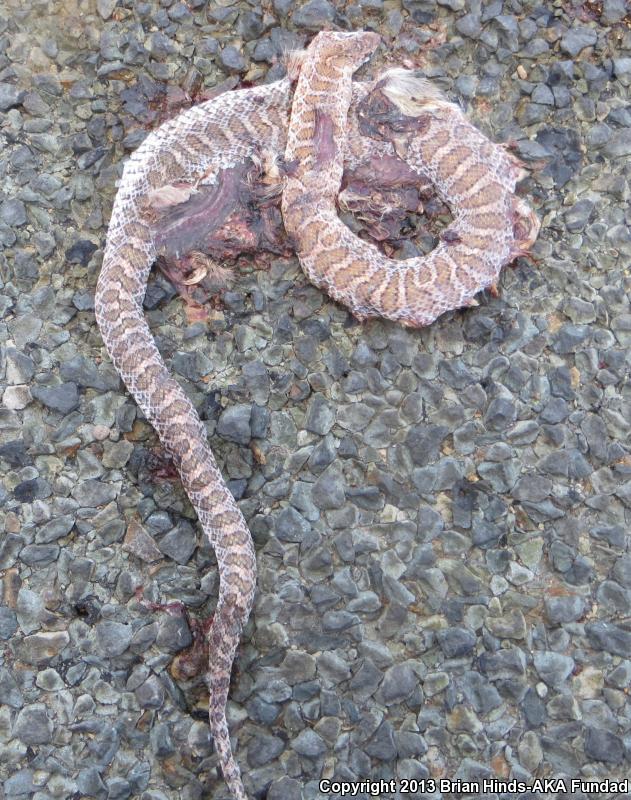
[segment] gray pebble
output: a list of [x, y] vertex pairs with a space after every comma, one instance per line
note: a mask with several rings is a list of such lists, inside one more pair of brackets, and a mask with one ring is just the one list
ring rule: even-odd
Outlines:
[[479, 37], [482, 30], [480, 15], [473, 13], [469, 13], [457, 19], [455, 24], [456, 30], [463, 35], [474, 39]]
[[335, 410], [327, 401], [324, 395], [320, 393], [317, 393], [312, 396], [308, 406], [304, 425], [306, 430], [321, 435], [326, 435], [331, 429], [335, 421]]
[[309, 0], [304, 5], [300, 5], [294, 12], [292, 16], [292, 22], [296, 27], [314, 31], [321, 30], [325, 24], [333, 22], [336, 16], [336, 12], [334, 6], [327, 0]]
[[264, 734], [260, 734], [253, 739], [248, 747], [247, 758], [249, 766], [253, 768], [260, 767], [278, 757], [285, 749], [285, 743], [280, 737]]
[[380, 689], [384, 702], [387, 706], [406, 701], [417, 688], [419, 682], [414, 670], [406, 663], [393, 665], [386, 672]]
[[186, 564], [192, 555], [197, 545], [196, 533], [190, 524], [183, 522], [164, 535], [158, 542], [158, 547], [163, 554], [169, 557], [179, 564]]
[[53, 728], [53, 721], [49, 716], [45, 705], [37, 703], [23, 707], [18, 714], [13, 729], [13, 734], [27, 745], [36, 745], [47, 744], [52, 740]]
[[354, 674], [349, 684], [351, 690], [354, 696], [358, 698], [367, 698], [375, 693], [384, 677], [382, 672], [373, 662], [370, 658], [363, 658], [360, 665]]
[[223, 66], [230, 72], [244, 72], [247, 68], [247, 63], [239, 49], [232, 45], [228, 45], [223, 48], [220, 54], [220, 60]]
[[25, 93], [9, 83], [4, 82], [0, 82], [0, 112], [6, 112], [20, 104]]
[[291, 747], [300, 755], [308, 758], [315, 759], [323, 755], [327, 751], [327, 746], [321, 737], [313, 730], [309, 729], [305, 729], [298, 734], [291, 742]]
[[533, 659], [535, 668], [540, 677], [550, 686], [556, 688], [560, 688], [574, 669], [574, 661], [571, 657], [550, 651], [536, 652]]
[[436, 638], [441, 649], [447, 658], [457, 658], [465, 655], [471, 652], [475, 646], [476, 638], [472, 632], [463, 628], [451, 627], [453, 628], [444, 629], [437, 631]]
[[251, 439], [251, 430], [250, 423], [252, 411], [251, 405], [247, 404], [241, 404], [226, 408], [222, 413], [219, 419], [217, 427], [217, 433], [227, 440], [236, 442], [243, 445], [247, 445]]
[[12, 708], [22, 708], [24, 704], [24, 698], [12, 673], [7, 668], [0, 668], [0, 703], [4, 704]]
[[594, 211], [594, 203], [588, 199], [581, 199], [565, 212], [565, 220], [568, 230], [573, 232], [583, 230], [588, 223]]
[[577, 26], [568, 30], [562, 37], [560, 43], [561, 50], [574, 58], [586, 47], [593, 46], [597, 41], [597, 35], [594, 29], [583, 26]]
[[277, 518], [275, 529], [276, 535], [281, 541], [290, 542], [301, 542], [311, 532], [311, 525], [294, 507], [287, 507], [281, 511]]
[[38, 400], [44, 405], [52, 410], [67, 414], [79, 406], [79, 397], [77, 385], [73, 382], [69, 382], [55, 386], [33, 386], [31, 391], [34, 398]]
[[623, 740], [611, 732], [589, 725], [586, 730], [585, 743], [585, 753], [588, 758], [607, 763], [616, 764], [621, 763], [624, 757], [625, 751]]
[[267, 791], [267, 800], [303, 800], [303, 788], [301, 782], [287, 776], [284, 776], [279, 779], [272, 782]]
[[152, 674], [142, 685], [135, 689], [134, 694], [140, 707], [146, 709], [159, 709], [163, 706], [165, 698], [165, 690], [158, 676]]
[[122, 655], [127, 649], [131, 641], [132, 634], [132, 630], [130, 626], [126, 624], [108, 620], [97, 623], [96, 628], [96, 643], [101, 654], [106, 657], [111, 658]]
[[338, 466], [334, 465], [325, 470], [313, 485], [312, 494], [312, 500], [315, 506], [321, 509], [337, 509], [342, 507], [346, 500], [344, 488], [344, 478]]
[[364, 748], [365, 752], [371, 757], [385, 762], [390, 761], [396, 757], [397, 751], [397, 747], [393, 727], [388, 721], [384, 721], [379, 727], [374, 735]]
[[0, 204], [0, 218], [8, 225], [12, 227], [19, 227], [26, 224], [28, 220], [24, 203], [20, 200], [16, 198], [9, 198]]
[[585, 601], [578, 595], [570, 596], [550, 596], [545, 598], [544, 602], [547, 615], [552, 623], [567, 623], [576, 621], [583, 615], [585, 608]]
[[115, 499], [117, 495], [117, 490], [116, 486], [104, 483], [100, 480], [92, 479], [88, 479], [83, 481], [73, 488], [71, 492], [72, 496], [82, 507], [93, 508], [104, 505], [109, 502]]
[[6, 798], [18, 797], [26, 795], [32, 795], [38, 788], [34, 783], [34, 775], [32, 770], [25, 768], [17, 771], [8, 777], [3, 786], [4, 791]]

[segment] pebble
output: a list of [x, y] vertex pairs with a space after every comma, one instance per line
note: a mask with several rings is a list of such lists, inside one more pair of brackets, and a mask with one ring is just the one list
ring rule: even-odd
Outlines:
[[334, 21], [336, 16], [335, 7], [327, 0], [309, 0], [297, 8], [292, 15], [292, 22], [296, 27], [314, 31], [321, 30], [323, 26]]
[[221, 414], [217, 426], [217, 433], [224, 438], [230, 441], [236, 442], [242, 445], [246, 445], [250, 442], [252, 435], [250, 424], [252, 413], [252, 407], [247, 404], [240, 404], [226, 408]]
[[96, 644], [101, 654], [109, 658], [113, 658], [120, 655], [126, 651], [131, 641], [132, 633], [131, 627], [127, 624], [110, 621], [101, 621], [96, 626]]
[[19, 711], [13, 727], [13, 734], [25, 744], [32, 746], [46, 744], [52, 740], [53, 726], [53, 721], [49, 716], [45, 705], [37, 703], [26, 706]]
[[228, 45], [221, 50], [220, 57], [221, 63], [229, 72], [244, 72], [247, 68], [247, 63], [239, 50], [234, 45]]
[[595, 45], [597, 41], [597, 34], [594, 29], [584, 26], [577, 26], [569, 29], [561, 38], [560, 43], [561, 50], [574, 58], [585, 48]]

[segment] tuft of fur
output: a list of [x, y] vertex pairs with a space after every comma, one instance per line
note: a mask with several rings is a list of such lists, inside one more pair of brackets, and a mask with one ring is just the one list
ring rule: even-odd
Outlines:
[[297, 81], [300, 74], [301, 68], [305, 60], [307, 54], [307, 50], [287, 50], [281, 54], [281, 62], [286, 69], [287, 75], [291, 82]]
[[413, 71], [402, 68], [394, 68], [385, 72], [379, 82], [379, 87], [383, 94], [406, 116], [414, 117], [426, 112], [454, 106], [454, 104], [447, 100], [441, 91], [426, 79], [415, 75]]

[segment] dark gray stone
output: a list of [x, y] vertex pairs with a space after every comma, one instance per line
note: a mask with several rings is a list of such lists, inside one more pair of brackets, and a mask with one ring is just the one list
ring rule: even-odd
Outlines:
[[573, 58], [577, 56], [584, 48], [595, 45], [597, 41], [597, 34], [594, 29], [583, 26], [577, 26], [568, 30], [562, 37], [560, 43], [561, 50], [569, 55]]
[[188, 648], [193, 642], [192, 634], [185, 615], [182, 611], [181, 613], [166, 613], [162, 615], [159, 622], [156, 643], [160, 649], [171, 653], [175, 653]]
[[607, 763], [618, 764], [622, 762], [625, 754], [625, 747], [622, 739], [609, 731], [588, 725], [586, 732], [585, 741], [585, 753], [588, 758]]
[[484, 422], [487, 429], [498, 431], [505, 429], [514, 423], [516, 416], [516, 410], [513, 402], [502, 396], [491, 401], [489, 405], [484, 418]]
[[[8, 225], [12, 227], [18, 227], [27, 223], [28, 219], [26, 212], [26, 208], [23, 202], [16, 198], [9, 198], [0, 204], [0, 219]], [[1, 104], [1, 96], [0, 101]]]
[[163, 706], [165, 698], [165, 690], [158, 676], [152, 674], [142, 685], [135, 689], [134, 694], [140, 707], [146, 709], [159, 709]]
[[37, 530], [36, 541], [39, 543], [50, 543], [66, 536], [74, 526], [74, 518], [70, 515], [65, 515], [50, 521]]
[[291, 747], [300, 755], [312, 759], [316, 759], [323, 755], [326, 751], [327, 747], [323, 739], [312, 729], [304, 729], [291, 742]]
[[220, 54], [220, 59], [221, 63], [228, 71], [237, 73], [245, 71], [247, 68], [247, 63], [240, 50], [236, 47], [232, 45], [227, 45], [222, 50]]
[[457, 31], [463, 35], [475, 39], [479, 38], [482, 31], [480, 16], [474, 13], [468, 13], [456, 20], [455, 26]]
[[33, 397], [52, 410], [57, 411], [63, 414], [67, 414], [79, 406], [79, 397], [77, 385], [73, 382], [68, 382], [57, 386], [48, 387], [35, 385], [30, 389]]
[[549, 596], [544, 599], [544, 603], [547, 615], [551, 622], [563, 624], [576, 621], [583, 615], [585, 608], [585, 600], [581, 597], [577, 595], [570, 595], [568, 596]]
[[23, 708], [18, 714], [13, 729], [13, 734], [24, 743], [31, 746], [46, 744], [52, 741], [53, 727], [53, 722], [49, 717], [47, 711], [46, 706], [42, 704], [32, 704]]
[[324, 395], [320, 393], [316, 393], [312, 397], [309, 403], [305, 419], [305, 429], [314, 433], [321, 435], [326, 435], [331, 429], [335, 421], [335, 408], [329, 404]]
[[395, 664], [386, 671], [381, 688], [381, 692], [384, 701], [387, 706], [394, 704], [403, 702], [408, 699], [413, 692], [417, 689], [419, 682], [417, 676], [409, 665], [405, 664]]
[[463, 691], [467, 700], [475, 711], [479, 714], [485, 714], [498, 707], [502, 704], [502, 699], [496, 688], [486, 680], [477, 672], [468, 671], [464, 676], [463, 685]]
[[312, 500], [315, 506], [323, 510], [341, 508], [346, 502], [344, 478], [340, 470], [336, 465], [332, 465], [323, 472], [313, 486], [312, 493]]
[[247, 760], [250, 767], [255, 768], [262, 766], [277, 758], [285, 749], [285, 742], [280, 737], [264, 734], [258, 734], [251, 742], [248, 748], [247, 755]]
[[9, 669], [4, 668], [0, 668], [0, 703], [13, 708], [21, 708], [24, 704], [24, 698], [12, 673]]
[[217, 433], [225, 439], [235, 442], [242, 445], [247, 445], [250, 441], [252, 437], [250, 422], [251, 422], [252, 406], [249, 404], [240, 404], [226, 408], [222, 413], [217, 424]]
[[297, 28], [301, 28], [313, 31], [319, 31], [328, 23], [333, 22], [336, 16], [335, 7], [327, 0], [309, 0], [304, 5], [300, 5], [294, 12], [292, 16], [292, 22]]
[[0, 82], [0, 112], [6, 112], [20, 104], [26, 92], [20, 90], [16, 87], [8, 83]]
[[132, 629], [130, 625], [108, 620], [97, 623], [96, 628], [96, 642], [101, 655], [111, 658], [121, 655], [126, 651], [131, 641], [132, 635]]
[[6, 640], [12, 637], [17, 629], [17, 621], [15, 611], [7, 606], [2, 605], [0, 608], [0, 639]]
[[594, 202], [588, 199], [582, 199], [569, 208], [564, 215], [567, 229], [572, 232], [583, 230], [590, 220], [594, 212], [595, 206]]
[[311, 525], [297, 510], [290, 506], [282, 510], [276, 519], [275, 534], [281, 541], [290, 542], [300, 542], [311, 533]]
[[396, 757], [397, 749], [393, 727], [388, 721], [384, 721], [379, 727], [373, 737], [364, 747], [365, 752], [371, 757], [385, 762], [390, 761]]
[[71, 492], [72, 496], [82, 507], [93, 508], [103, 505], [115, 499], [117, 495], [116, 487], [95, 479], [88, 479], [78, 484]]
[[190, 524], [183, 522], [163, 536], [157, 544], [160, 551], [179, 564], [187, 564], [197, 545], [197, 539], [196, 532]]
[[31, 769], [25, 768], [17, 771], [8, 777], [3, 786], [4, 791], [6, 798], [20, 797], [26, 795], [31, 796], [36, 789], [33, 779], [34, 775]]
[[451, 658], [457, 658], [466, 655], [472, 651], [476, 643], [476, 637], [470, 630], [456, 627], [443, 629], [436, 632], [436, 638], [441, 649], [446, 657]]
[[349, 688], [353, 694], [360, 698], [368, 698], [377, 690], [384, 676], [382, 671], [378, 668], [370, 658], [364, 658], [356, 672], [354, 674], [349, 684]]
[[594, 622], [585, 624], [585, 631], [588, 639], [592, 647], [625, 657], [631, 653], [631, 632], [612, 623], [604, 622]]

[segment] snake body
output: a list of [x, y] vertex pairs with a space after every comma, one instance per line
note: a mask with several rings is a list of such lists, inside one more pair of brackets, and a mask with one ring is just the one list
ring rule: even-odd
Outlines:
[[[284, 224], [309, 279], [363, 319], [377, 315], [414, 327], [426, 326], [447, 310], [477, 304], [473, 295], [494, 284], [503, 266], [530, 248], [539, 230], [538, 218], [514, 192], [522, 171], [521, 165], [500, 146], [487, 140], [466, 118], [461, 110], [427, 83], [404, 70], [390, 70], [359, 105], [360, 129], [372, 135], [385, 135], [421, 180], [428, 179], [453, 212], [453, 222], [443, 231], [441, 243], [427, 256], [397, 261], [384, 256], [375, 246], [355, 236], [338, 217], [336, 205], [343, 173], [343, 145], [349, 125], [348, 112], [352, 97], [351, 75], [355, 57], [355, 69], [377, 45], [373, 34], [323, 34], [320, 48], [312, 46], [305, 56], [294, 96], [286, 154], [287, 162], [295, 161], [300, 165], [286, 180], [282, 201]], [[322, 64], [328, 64], [324, 83]], [[380, 115], [385, 124], [379, 127]]]
[[[361, 108], [380, 82], [350, 84], [353, 71], [376, 45], [374, 34], [319, 34], [295, 69], [299, 75], [291, 124], [292, 76], [267, 85], [230, 92], [185, 111], [150, 134], [126, 163], [113, 208], [95, 300], [96, 319], [106, 348], [121, 377], [173, 459], [208, 540], [216, 552], [220, 579], [218, 603], [209, 633], [210, 661], [207, 675], [210, 726], [223, 774], [234, 800], [247, 800], [239, 769], [233, 756], [225, 714], [231, 670], [238, 642], [252, 606], [256, 577], [255, 553], [247, 525], [221, 475], [207, 441], [206, 431], [191, 401], [169, 373], [144, 318], [142, 306], [148, 275], [157, 254], [155, 228], [146, 213], [147, 198], [189, 196], [202, 187], [221, 187], [228, 173], [264, 151], [273, 158], [300, 159], [287, 180], [283, 203], [286, 224], [309, 278], [360, 315], [380, 314], [412, 324], [423, 324], [448, 308], [455, 308], [486, 285], [510, 256], [514, 232], [507, 198], [515, 187], [516, 169], [508, 160], [494, 157], [495, 148], [460, 116], [454, 128], [452, 107], [434, 112], [430, 123], [410, 137], [410, 166], [431, 176], [452, 207], [473, 199], [472, 207], [456, 221], [458, 235], [467, 235], [466, 252], [451, 244], [431, 259], [428, 277], [423, 277], [421, 263], [396, 269], [391, 262], [376, 264], [374, 249], [347, 233], [334, 213], [335, 196], [344, 165], [360, 165], [373, 157], [396, 158], [396, 141], [362, 134]], [[475, 143], [471, 148], [479, 177], [477, 193], [459, 190], [466, 178], [452, 161], [459, 157], [447, 142], [452, 132]], [[308, 173], [314, 161], [322, 164], [328, 187], [316, 205], [317, 226], [332, 224], [333, 235], [310, 225], [304, 199], [316, 189]], [[490, 201], [481, 209], [481, 183], [502, 187], [501, 220], [496, 224], [487, 220]], [[476, 247], [494, 251], [492, 263], [483, 258], [477, 282], [469, 252]], [[339, 85], [340, 95], [324, 116], [315, 108]], [[425, 136], [434, 137], [451, 161], [433, 156], [434, 147], [422, 143]], [[467, 289], [441, 300], [442, 291], [463, 281]], [[413, 283], [400, 276], [414, 273]], [[388, 78], [385, 87], [401, 84]], [[404, 310], [396, 310], [400, 299], [404, 300]], [[421, 293], [425, 298], [420, 304], [414, 298]]]

